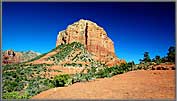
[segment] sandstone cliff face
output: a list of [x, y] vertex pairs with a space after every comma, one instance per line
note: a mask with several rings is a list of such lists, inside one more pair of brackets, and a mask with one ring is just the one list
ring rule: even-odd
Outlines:
[[83, 44], [88, 51], [94, 55], [94, 57], [93, 58], [97, 60], [105, 63], [110, 66], [117, 64], [123, 63], [126, 61], [119, 60], [116, 56], [114, 52], [114, 44], [112, 40], [107, 36], [107, 34], [102, 27], [98, 26], [97, 24], [88, 20], [84, 20], [82, 19], [69, 26], [68, 25], [67, 29], [60, 32], [59, 33], [57, 37], [56, 46], [63, 44], [66, 44], [74, 42], [79, 42]]

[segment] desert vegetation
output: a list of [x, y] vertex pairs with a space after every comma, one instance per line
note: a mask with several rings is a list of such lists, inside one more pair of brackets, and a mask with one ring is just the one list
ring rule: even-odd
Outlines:
[[25, 62], [31, 60], [31, 59], [36, 57], [39, 56], [40, 53], [39, 53], [32, 51], [22, 51], [18, 52], [11, 49], [11, 50], [2, 51], [2, 65], [4, 65], [8, 64], [6, 65], [11, 64], [17, 64], [23, 62]]
[[[37, 65], [29, 64], [23, 64], [23, 63], [21, 64], [9, 65], [3, 66], [3, 79], [2, 77], [3, 85], [3, 98], [6, 99], [10, 98], [14, 99], [23, 98], [29, 98], [34, 95], [35, 95], [40, 92], [44, 90], [48, 89], [52, 86], [50, 82], [50, 80], [45, 78], [46, 74], [41, 74], [42, 72], [46, 72], [48, 71], [47, 68], [49, 65], [47, 64], [41, 64]], [[25, 93], [25, 97], [24, 95]]]
[[[58, 50], [59, 50], [59, 53], [52, 56], [47, 59], [53, 61], [57, 64], [62, 61], [64, 61], [68, 59], [68, 60], [72, 60], [73, 62], [82, 61], [86, 62], [88, 61], [90, 62], [94, 60], [90, 57], [91, 53], [90, 55], [84, 47], [83, 44], [82, 44], [78, 42], [74, 42], [70, 44], [66, 44], [60, 45], [51, 51]], [[75, 65], [75, 63], [71, 63], [73, 64], [65, 64], [68, 65]]]
[[[162, 58], [158, 55], [152, 59], [150, 57], [148, 52], [144, 52], [144, 58], [140, 60], [140, 64], [135, 64], [133, 61], [131, 62], [126, 63], [109, 67], [102, 63], [97, 61], [94, 61], [91, 57], [92, 54], [88, 53], [84, 46], [78, 42], [72, 42], [74, 43], [60, 45], [57, 47], [51, 50], [50, 52], [58, 50], [60, 51], [56, 54], [52, 56], [47, 58], [47, 60], [51, 60], [55, 62], [54, 64], [26, 64], [29, 62], [39, 59], [47, 54], [47, 53], [41, 55], [36, 57], [31, 60], [30, 61], [17, 64], [5, 65], [2, 68], [2, 82], [3, 94], [2, 98], [5, 99], [28, 99], [37, 94], [48, 89], [56, 87], [62, 87], [70, 85], [77, 82], [83, 82], [93, 80], [99, 78], [109, 78], [115, 75], [121, 74], [130, 71], [143, 69], [146, 70], [152, 70], [152, 66], [158, 65], [162, 63], [168, 63], [174, 64], [175, 62], [175, 47], [170, 47], [168, 50], [167, 56], [166, 56]], [[73, 61], [73, 63], [68, 63], [64, 64], [65, 69], [69, 66], [78, 67], [84, 67], [84, 70], [78, 73], [74, 74], [63, 74], [57, 75], [54, 77], [46, 78], [50, 74], [47, 74], [53, 70], [48, 69], [54, 65], [60, 65], [60, 62], [64, 61], [68, 60], [66, 59], [69, 59]], [[90, 64], [84, 65], [76, 63], [77, 61], [90, 62]], [[59, 72], [63, 72], [61, 71], [56, 71]]]

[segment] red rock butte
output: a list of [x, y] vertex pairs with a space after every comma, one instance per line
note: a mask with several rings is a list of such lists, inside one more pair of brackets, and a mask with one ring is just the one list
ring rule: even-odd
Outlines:
[[82, 19], [79, 20], [79, 21], [72, 24], [68, 26], [66, 30], [60, 31], [57, 37], [56, 46], [64, 44], [68, 44], [74, 42], [79, 42], [84, 45], [87, 50], [91, 53], [93, 54], [93, 59], [103, 62], [110, 66], [117, 65], [115, 64], [125, 63], [125, 60], [121, 60], [116, 57], [114, 49], [114, 44], [112, 40], [107, 36], [107, 34], [103, 28], [99, 26], [95, 23], [91, 21]]

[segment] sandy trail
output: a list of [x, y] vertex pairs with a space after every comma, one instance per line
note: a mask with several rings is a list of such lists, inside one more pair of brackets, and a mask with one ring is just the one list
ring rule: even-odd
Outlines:
[[63, 87], [55, 88], [42, 92], [39, 94], [33, 97], [32, 99], [175, 99], [175, 71], [173, 70], [155, 70], [151, 71], [140, 70], [136, 71], [132, 71], [127, 73], [114, 76], [115, 77], [101, 79], [97, 79], [93, 81], [87, 82], [76, 83], [67, 87]]

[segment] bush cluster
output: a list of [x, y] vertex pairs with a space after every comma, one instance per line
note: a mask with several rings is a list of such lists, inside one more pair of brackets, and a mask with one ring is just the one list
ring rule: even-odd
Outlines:
[[[54, 87], [53, 82], [52, 84], [51, 80], [47, 79], [43, 77], [42, 79], [41, 74], [41, 72], [45, 72], [49, 71], [45, 68], [50, 65], [44, 64], [39, 64], [35, 65], [31, 64], [26, 64], [20, 63], [22, 64], [8, 65], [3, 66], [2, 81], [3, 81], [2, 84], [3, 98], [10, 98], [8, 99], [14, 98], [18, 99], [17, 95], [24, 97], [20, 94], [16, 92], [20, 92], [23, 91], [27, 92], [28, 97], [38, 94], [40, 92], [50, 88]], [[10, 96], [13, 94], [14, 94], [14, 96]], [[43, 75], [45, 76], [44, 73]], [[10, 94], [9, 96], [7, 95]]]
[[175, 47], [174, 46], [170, 46], [168, 49], [168, 51], [167, 55], [161, 58], [159, 55], [157, 55], [153, 58], [151, 59], [149, 55], [149, 52], [144, 52], [144, 58], [142, 59], [140, 59], [140, 64], [142, 64], [150, 62], [155, 62], [156, 64], [165, 63], [163, 62], [168, 62], [175, 63], [175, 54], [176, 56]]
[[55, 63], [57, 63], [65, 59], [69, 54], [70, 53], [74, 50], [79, 49], [77, 48], [82, 49], [84, 48], [83, 45], [78, 42], [74, 42], [70, 44], [66, 44], [60, 45], [55, 49], [60, 49], [60, 52], [59, 53], [52, 56], [47, 59], [50, 60], [57, 62]]
[[66, 86], [72, 84], [72, 79], [70, 75], [66, 74], [62, 75], [59, 75], [54, 77], [53, 83], [55, 86], [56, 87], [61, 87]]
[[30, 97], [27, 93], [21, 94], [18, 92], [14, 91], [12, 92], [8, 92], [3, 94], [2, 98], [5, 99], [29, 99]]
[[82, 64], [72, 63], [67, 63], [63, 65], [65, 66], [69, 66], [78, 67], [82, 67]]

